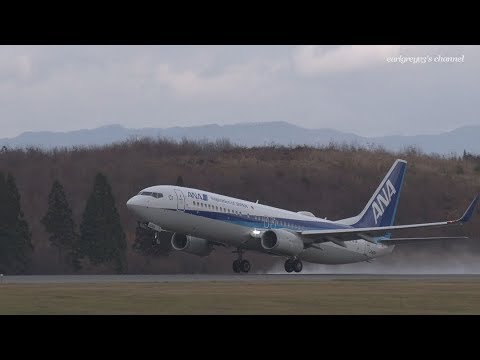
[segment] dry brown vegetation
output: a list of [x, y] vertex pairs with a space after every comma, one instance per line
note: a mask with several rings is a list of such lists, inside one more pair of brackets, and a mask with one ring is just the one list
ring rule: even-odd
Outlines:
[[[75, 222], [78, 227], [96, 172], [102, 172], [107, 176], [112, 188], [124, 229], [127, 235], [129, 272], [229, 272], [233, 255], [227, 250], [219, 249], [204, 260], [191, 255], [173, 252], [169, 257], [146, 258], [133, 252], [131, 246], [134, 240], [136, 221], [126, 209], [125, 201], [144, 187], [163, 184], [174, 184], [178, 176], [182, 176], [186, 186], [205, 190], [262, 203], [295, 211], [304, 210], [312, 211], [316, 216], [337, 219], [354, 215], [361, 210], [395, 159], [402, 158], [408, 161], [407, 173], [396, 219], [397, 224], [441, 220], [460, 216], [472, 198], [480, 189], [479, 163], [470, 159], [464, 160], [453, 157], [427, 156], [412, 148], [397, 154], [378, 149], [364, 149], [331, 145], [323, 148], [274, 146], [253, 148], [244, 148], [230, 145], [227, 140], [215, 143], [173, 142], [161, 140], [140, 140], [96, 148], [79, 148], [44, 151], [37, 149], [4, 149], [0, 154], [0, 170], [14, 174], [21, 195], [22, 207], [32, 231], [32, 241], [35, 248], [31, 271], [35, 273], [57, 273], [66, 271], [58, 261], [55, 250], [50, 247], [40, 219], [46, 213], [48, 193], [55, 178], [63, 184], [72, 208]], [[276, 260], [259, 254], [252, 254], [248, 257], [254, 262], [256, 269], [266, 269]], [[480, 228], [480, 218], [476, 215], [465, 230], [474, 237]], [[472, 241], [464, 244], [473, 252], [480, 250]], [[437, 234], [458, 234], [459, 230], [447, 230]], [[102, 272], [97, 268], [89, 268], [84, 272]], [[446, 248], [444, 244], [436, 249]]]
[[31, 315], [36, 314], [76, 314], [81, 315], [128, 314], [145, 315], [152, 314], [175, 315], [274, 315], [349, 314], [381, 315], [390, 314], [480, 314], [480, 282], [475, 278], [450, 278], [438, 279], [382, 279], [368, 278], [310, 281], [302, 279], [286, 281], [250, 282], [197, 282], [141, 283], [90, 283], [48, 284], [0, 284], [2, 295], [0, 299], [0, 315], [11, 314]]

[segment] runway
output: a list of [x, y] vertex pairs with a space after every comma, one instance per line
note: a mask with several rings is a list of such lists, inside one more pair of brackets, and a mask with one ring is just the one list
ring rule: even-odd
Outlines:
[[0, 284], [53, 284], [124, 283], [169, 283], [192, 282], [224, 282], [231, 283], [246, 282], [251, 283], [262, 282], [271, 283], [304, 281], [315, 282], [364, 280], [379, 280], [383, 281], [396, 280], [430, 280], [434, 281], [443, 280], [480, 280], [480, 274], [423, 274], [419, 275], [405, 274], [306, 274], [244, 274], [236, 275], [224, 274], [216, 275], [194, 274], [177, 274], [173, 275], [36, 275], [14, 276], [4, 276], [0, 278]]

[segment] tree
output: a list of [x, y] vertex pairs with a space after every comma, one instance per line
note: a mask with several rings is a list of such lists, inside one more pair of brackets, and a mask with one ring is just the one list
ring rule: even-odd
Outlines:
[[5, 273], [22, 273], [26, 271], [33, 248], [31, 241], [31, 235], [28, 224], [24, 218], [20, 203], [20, 195], [13, 176], [9, 173], [6, 180], [2, 172], [0, 174], [0, 272]]
[[80, 240], [77, 247], [80, 256], [88, 258], [92, 264], [96, 265], [113, 262], [115, 271], [120, 272], [125, 271], [127, 266], [126, 257], [126, 237], [121, 224], [119, 215], [115, 205], [115, 201], [110, 186], [106, 177], [102, 174], [98, 173], [95, 178], [94, 185], [86, 204], [80, 229]]
[[41, 221], [45, 228], [46, 232], [50, 234], [49, 239], [52, 245], [57, 249], [60, 263], [62, 260], [62, 254], [66, 254], [67, 258], [67, 263], [77, 271], [80, 267], [76, 251], [74, 251], [74, 247], [77, 242], [78, 236], [75, 231], [75, 227], [72, 215], [72, 211], [67, 200], [63, 187], [59, 181], [55, 180], [52, 186], [48, 199], [49, 206], [47, 212]]
[[178, 176], [176, 183], [176, 186], [180, 186], [183, 187], [184, 185], [183, 177], [182, 176]]

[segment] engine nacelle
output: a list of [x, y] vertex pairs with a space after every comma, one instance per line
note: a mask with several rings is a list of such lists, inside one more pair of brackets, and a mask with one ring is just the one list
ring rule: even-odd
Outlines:
[[171, 240], [172, 248], [178, 251], [182, 251], [199, 256], [208, 256], [213, 249], [210, 245], [207, 240], [187, 235], [180, 234], [178, 233], [173, 233]]
[[277, 229], [275, 230], [269, 230], [263, 233], [261, 239], [261, 244], [264, 250], [277, 255], [292, 256], [296, 256], [300, 254], [304, 249], [304, 245], [302, 239], [298, 236], [288, 231]]

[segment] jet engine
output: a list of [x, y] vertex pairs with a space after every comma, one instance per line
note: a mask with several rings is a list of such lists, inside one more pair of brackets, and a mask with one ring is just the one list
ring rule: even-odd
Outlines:
[[209, 255], [213, 248], [208, 242], [208, 241], [204, 239], [178, 233], [173, 233], [171, 240], [172, 248], [178, 251], [182, 251], [199, 256], [205, 256]]
[[288, 256], [296, 256], [301, 253], [304, 249], [304, 245], [302, 240], [299, 236], [288, 231], [279, 229], [273, 230], [268, 230], [263, 233], [261, 239], [261, 244], [264, 250], [277, 255]]

